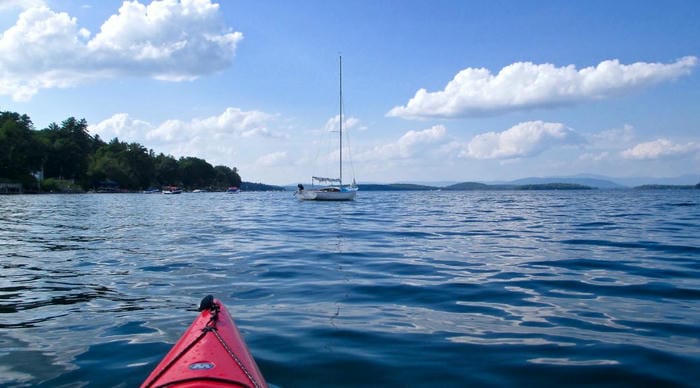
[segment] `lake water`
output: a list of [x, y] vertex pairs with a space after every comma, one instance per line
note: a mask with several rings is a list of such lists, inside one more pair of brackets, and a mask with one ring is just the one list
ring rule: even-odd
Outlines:
[[196, 306], [205, 294], [213, 294], [228, 306], [269, 384], [280, 387], [325, 386], [413, 386], [417, 387], [512, 386], [698, 386], [700, 379], [700, 190], [656, 191], [628, 191], [464, 192], [360, 192], [355, 202], [337, 203], [297, 202], [290, 193], [211, 193], [174, 195], [113, 194], [0, 196], [0, 386], [138, 386], [196, 316]]

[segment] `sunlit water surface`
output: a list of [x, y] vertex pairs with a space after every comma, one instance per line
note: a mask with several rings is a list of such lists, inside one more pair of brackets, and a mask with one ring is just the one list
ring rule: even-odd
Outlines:
[[268, 382], [279, 387], [322, 386], [562, 386], [585, 385], [632, 386], [696, 386], [700, 380], [700, 190], [630, 191], [469, 192], [360, 192], [356, 201], [344, 203], [297, 202], [290, 193], [186, 194], [175, 196], [137, 194], [0, 196], [0, 386], [138, 386], [196, 316], [196, 306], [203, 295], [213, 294], [227, 304]]

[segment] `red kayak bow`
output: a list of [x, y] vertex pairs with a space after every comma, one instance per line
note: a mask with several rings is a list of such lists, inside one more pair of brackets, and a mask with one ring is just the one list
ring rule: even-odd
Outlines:
[[199, 310], [201, 312], [183, 335], [143, 383], [140, 388], [155, 387], [203, 387], [248, 387], [253, 388], [268, 387], [227, 309], [221, 302], [210, 295], [202, 300]]

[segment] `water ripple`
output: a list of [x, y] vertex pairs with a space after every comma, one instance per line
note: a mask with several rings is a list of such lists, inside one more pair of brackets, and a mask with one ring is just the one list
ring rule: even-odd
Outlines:
[[297, 203], [288, 193], [186, 194], [179, 196], [127, 195], [0, 196], [0, 386], [137, 386], [197, 314], [194, 309], [200, 297], [211, 292], [227, 303], [268, 381], [276, 386], [561, 386], [584, 385], [623, 386], [693, 386], [700, 376], [700, 244], [700, 199], [696, 190], [652, 192], [620, 191], [568, 192], [361, 193], [354, 203]]

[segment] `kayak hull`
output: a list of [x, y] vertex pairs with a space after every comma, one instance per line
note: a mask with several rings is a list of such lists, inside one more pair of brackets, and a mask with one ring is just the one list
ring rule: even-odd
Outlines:
[[200, 387], [204, 385], [211, 387], [267, 387], [266, 383], [226, 307], [218, 300], [213, 299], [212, 308], [204, 309], [183, 335], [151, 373], [141, 386], [142, 388], [151, 387]]

